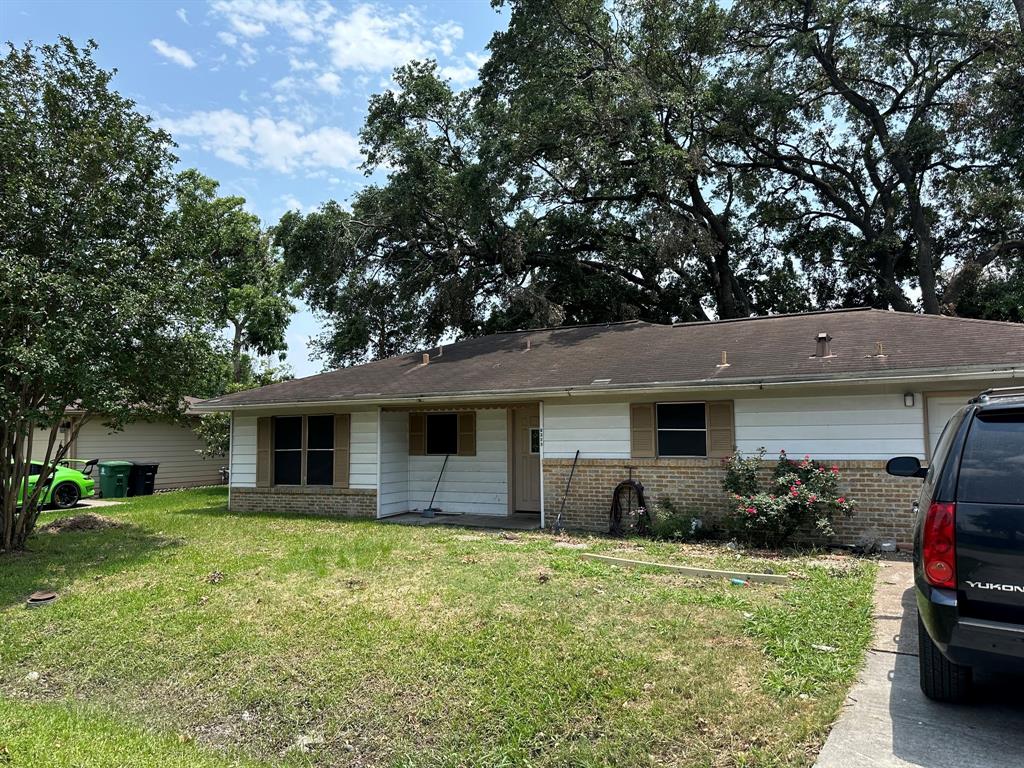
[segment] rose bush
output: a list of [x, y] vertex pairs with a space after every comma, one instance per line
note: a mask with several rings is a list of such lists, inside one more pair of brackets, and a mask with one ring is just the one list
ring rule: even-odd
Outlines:
[[839, 491], [840, 472], [836, 465], [827, 466], [806, 456], [800, 461], [794, 461], [781, 451], [768, 488], [761, 490], [757, 470], [763, 462], [764, 449], [755, 456], [744, 457], [738, 453], [725, 460], [726, 475], [722, 485], [731, 496], [730, 527], [736, 535], [749, 543], [761, 546], [778, 546], [787, 542], [798, 529], [810, 524], [820, 534], [827, 537], [834, 534], [833, 521], [837, 515], [850, 515], [854, 509], [854, 502]]

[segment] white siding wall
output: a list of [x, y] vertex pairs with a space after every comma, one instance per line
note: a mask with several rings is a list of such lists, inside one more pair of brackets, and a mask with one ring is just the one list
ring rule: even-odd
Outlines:
[[544, 457], [549, 458], [573, 458], [577, 450], [581, 451], [580, 458], [629, 458], [631, 449], [630, 442], [630, 412], [628, 403], [564, 403], [544, 401]]
[[797, 458], [809, 453], [815, 459], [886, 459], [899, 455], [924, 456], [922, 396], [917, 392], [914, 407], [905, 407], [903, 394], [886, 394], [761, 398], [744, 398], [735, 400], [736, 437], [737, 447], [742, 453], [753, 453], [763, 446], [770, 457], [782, 450]]
[[204, 445], [189, 428], [165, 422], [136, 422], [127, 424], [122, 431], [112, 432], [110, 428], [98, 421], [91, 421], [80, 429], [75, 450], [80, 459], [119, 460], [152, 460], [160, 464], [154, 485], [158, 489], [220, 484], [220, 467], [226, 462], [221, 458], [204, 459], [197, 451]]
[[[450, 456], [433, 505], [447, 512], [474, 514], [508, 515], [507, 413], [505, 409], [477, 410], [476, 421], [477, 454], [473, 456]], [[444, 461], [444, 456], [410, 456], [408, 478], [408, 509], [422, 509], [428, 507]]]
[[350, 488], [374, 489], [377, 487], [377, 428], [378, 412], [374, 410], [368, 411], [353, 412], [351, 416], [351, 441]]
[[408, 414], [401, 412], [382, 412], [380, 416], [380, 445], [381, 457], [379, 499], [379, 515], [386, 516], [405, 512], [410, 510], [409, 496]]
[[256, 417], [235, 415], [234, 419], [232, 441], [230, 452], [231, 459], [230, 484], [235, 487], [256, 487], [256, 460], [257, 456]]

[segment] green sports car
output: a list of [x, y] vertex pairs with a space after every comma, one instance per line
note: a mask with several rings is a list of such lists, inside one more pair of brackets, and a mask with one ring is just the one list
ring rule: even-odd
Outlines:
[[[42, 505], [51, 505], [60, 509], [73, 508], [81, 499], [93, 496], [95, 482], [90, 476], [95, 461], [82, 462], [74, 459], [65, 459], [58, 467], [41, 500]], [[33, 462], [30, 469], [29, 490], [33, 490], [43, 469], [41, 464]], [[84, 471], [73, 469], [67, 464], [82, 463]], [[23, 495], [19, 492], [19, 502], [23, 501]]]

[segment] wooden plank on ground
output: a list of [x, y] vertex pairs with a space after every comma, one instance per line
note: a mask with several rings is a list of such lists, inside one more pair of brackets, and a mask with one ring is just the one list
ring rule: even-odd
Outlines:
[[670, 564], [647, 562], [591, 553], [583, 553], [580, 557], [587, 559], [627, 568], [652, 568], [678, 574], [697, 577], [709, 578], [742, 579], [746, 581], [779, 584], [784, 584], [789, 581], [789, 577], [781, 574], [748, 573], [736, 571], [727, 571]]

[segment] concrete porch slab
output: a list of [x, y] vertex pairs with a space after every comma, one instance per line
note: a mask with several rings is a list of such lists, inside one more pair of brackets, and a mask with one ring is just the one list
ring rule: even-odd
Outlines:
[[432, 518], [423, 517], [417, 512], [409, 512], [398, 515], [382, 518], [378, 522], [391, 524], [408, 525], [437, 525], [504, 530], [540, 530], [540, 515], [528, 513], [515, 513], [509, 516], [505, 516], [470, 514], [450, 514], [436, 515]]

